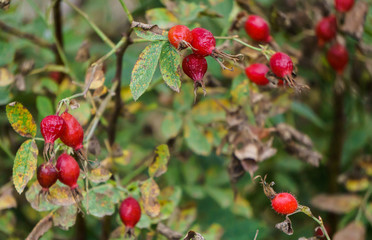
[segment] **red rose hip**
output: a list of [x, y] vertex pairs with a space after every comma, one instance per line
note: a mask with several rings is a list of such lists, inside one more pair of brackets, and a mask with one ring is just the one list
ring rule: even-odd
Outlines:
[[245, 68], [245, 72], [247, 76], [250, 80], [258, 85], [266, 85], [270, 82], [269, 81], [266, 77], [266, 73], [270, 70], [269, 69], [265, 64], [256, 63], [251, 65], [250, 66]]
[[327, 59], [332, 68], [339, 74], [342, 74], [348, 62], [348, 53], [346, 48], [342, 45], [338, 43], [335, 43], [337, 44], [332, 45], [328, 51], [327, 54]]
[[62, 133], [60, 137], [61, 141], [68, 146], [72, 147], [76, 151], [82, 148], [83, 147], [83, 143], [84, 133], [82, 126], [80, 124], [76, 119], [76, 118], [67, 112], [65, 112], [61, 114], [61, 119], [62, 117], [65, 122], [65, 126]]
[[261, 42], [270, 42], [272, 38], [270, 35], [270, 31], [268, 23], [261, 17], [256, 15], [252, 15], [247, 18], [247, 19], [245, 23], [245, 29], [247, 33], [253, 40]]
[[176, 25], [169, 30], [168, 35], [169, 42], [177, 49], [181, 50], [187, 48], [188, 44], [191, 44], [192, 40], [192, 34], [189, 28], [183, 25]]
[[65, 153], [63, 153], [58, 157], [56, 165], [56, 169], [58, 170], [58, 179], [64, 184], [68, 186], [72, 189], [76, 189], [78, 187], [77, 182], [78, 179], [80, 174], [80, 169], [78, 164], [75, 159], [71, 156]]
[[201, 86], [203, 90], [205, 95], [206, 93], [204, 85], [203, 78], [208, 68], [208, 66], [207, 62], [205, 58], [199, 55], [195, 54], [190, 54], [183, 59], [182, 66], [183, 70], [187, 76], [189, 76], [194, 82], [194, 93], [196, 97], [196, 92], [198, 87]]
[[196, 28], [191, 31], [192, 35], [192, 41], [191, 43], [194, 53], [203, 57], [211, 55], [216, 45], [216, 41], [212, 33], [209, 31], [203, 28]]
[[292, 194], [288, 193], [280, 193], [275, 195], [271, 202], [272, 203], [272, 207], [277, 213], [284, 214], [290, 214], [296, 211], [298, 207], [298, 203], [296, 199]]
[[354, 0], [335, 0], [334, 2], [336, 10], [340, 12], [347, 12], [352, 8], [354, 4]]
[[293, 63], [290, 57], [286, 54], [281, 52], [276, 52], [270, 59], [270, 66], [272, 71], [276, 76], [280, 78], [284, 78], [291, 75], [293, 70]]
[[41, 187], [43, 192], [48, 192], [50, 187], [55, 184], [55, 183], [58, 179], [58, 173], [56, 169], [52, 164], [48, 162], [40, 165], [37, 170], [37, 179]]
[[140, 219], [141, 217], [141, 208], [137, 200], [132, 197], [129, 197], [122, 201], [119, 210], [120, 217], [126, 228], [126, 233], [130, 235], [133, 235], [134, 231], [134, 229], [133, 229]]
[[57, 115], [49, 115], [42, 120], [40, 124], [40, 129], [41, 133], [45, 140], [44, 151], [43, 150], [44, 157], [46, 157], [48, 152], [51, 156], [52, 155], [54, 148], [54, 141], [61, 137], [63, 131], [65, 126], [65, 124], [64, 119]]
[[319, 46], [323, 46], [325, 42], [327, 42], [335, 38], [337, 31], [337, 21], [335, 16], [333, 15], [328, 16], [330, 17], [325, 17], [318, 22], [316, 26], [316, 33], [318, 40], [318, 44]]

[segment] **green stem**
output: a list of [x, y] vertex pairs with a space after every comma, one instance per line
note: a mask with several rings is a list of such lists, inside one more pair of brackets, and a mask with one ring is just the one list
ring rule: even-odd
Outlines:
[[231, 39], [245, 46], [257, 51], [262, 52], [263, 50], [263, 49], [255, 47], [251, 45], [246, 43], [235, 37], [231, 38]]
[[43, 138], [35, 137], [34, 140], [41, 141], [45, 142], [43, 141], [45, 141]]
[[125, 13], [127, 14], [128, 21], [131, 23], [133, 22], [133, 17], [130, 12], [125, 3], [123, 0], [119, 0], [119, 1], [121, 4]]
[[84, 17], [89, 24], [93, 29], [101, 38], [110, 48], [114, 48], [115, 46], [115, 44], [99, 29], [97, 25], [93, 22], [92, 21], [86, 13], [81, 10], [75, 5], [68, 0], [65, 0], [66, 3], [72, 8], [76, 11], [83, 17]]

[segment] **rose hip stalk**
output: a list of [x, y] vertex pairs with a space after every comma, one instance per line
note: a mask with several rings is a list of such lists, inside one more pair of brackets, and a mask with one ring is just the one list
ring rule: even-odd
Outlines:
[[199, 55], [195, 54], [190, 54], [183, 59], [182, 66], [183, 70], [187, 76], [189, 76], [194, 82], [194, 95], [195, 97], [194, 102], [196, 98], [196, 93], [199, 86], [201, 86], [203, 90], [205, 97], [206, 93], [205, 87], [204, 85], [203, 78], [208, 68], [207, 62], [205, 58]]
[[335, 16], [333, 15], [328, 16], [330, 17], [325, 17], [318, 22], [316, 26], [316, 33], [318, 40], [318, 44], [319, 46], [323, 46], [325, 42], [331, 41], [334, 37], [335, 38], [337, 31], [337, 21]]
[[48, 158], [48, 153], [50, 157], [53, 154], [54, 150], [54, 142], [59, 138], [60, 138], [65, 127], [65, 123], [63, 119], [59, 116], [55, 115], [50, 115], [46, 117], [41, 121], [40, 126], [41, 133], [45, 140], [45, 143], [43, 152], [44, 158]]
[[245, 23], [245, 29], [248, 35], [254, 40], [260, 42], [269, 42], [273, 39], [270, 35], [270, 31], [268, 23], [262, 18], [260, 16], [254, 15], [250, 15], [247, 19]]
[[187, 48], [191, 44], [192, 40], [192, 34], [189, 28], [183, 25], [176, 25], [169, 30], [168, 35], [169, 42], [177, 49], [180, 50]]
[[139, 204], [136, 199], [132, 197], [128, 197], [121, 203], [119, 211], [120, 217], [126, 228], [126, 235], [133, 236], [134, 234], [134, 228], [136, 224], [137, 224], [141, 217], [141, 209]]
[[196, 28], [191, 31], [192, 35], [192, 40], [191, 44], [194, 54], [198, 55], [202, 57], [211, 56], [218, 62], [223, 69], [226, 69], [233, 70], [228, 68], [220, 61], [220, 57], [222, 59], [226, 58], [234, 61], [234, 62], [238, 60], [242, 56], [241, 54], [237, 55], [232, 55], [222, 52], [217, 49], [216, 48], [216, 41], [212, 33], [209, 31], [203, 28]]

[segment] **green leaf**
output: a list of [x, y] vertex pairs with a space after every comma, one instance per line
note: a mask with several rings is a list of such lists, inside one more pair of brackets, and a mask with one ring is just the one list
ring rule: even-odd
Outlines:
[[187, 144], [190, 148], [191, 150], [200, 155], [206, 156], [210, 154], [212, 148], [206, 137], [202, 132], [202, 131], [195, 126], [193, 122], [189, 120], [184, 127], [184, 136]]
[[41, 187], [37, 180], [35, 181], [27, 190], [25, 195], [28, 202], [30, 203], [31, 207], [37, 211], [49, 211], [58, 208], [58, 206], [54, 205], [47, 200], [46, 198], [39, 195], [41, 190]]
[[101, 185], [93, 188], [89, 190], [89, 194], [86, 195], [84, 201], [83, 199], [83, 204], [89, 214], [97, 217], [101, 217], [114, 214], [115, 209], [115, 203], [119, 202], [120, 195], [117, 189], [110, 184]]
[[2, 43], [1, 45], [0, 43], [0, 57], [1, 55], [0, 62], [0, 66], [2, 66], [11, 63], [15, 54], [16, 50], [13, 44], [6, 44]]
[[41, 119], [42, 119], [49, 115], [52, 115], [54, 111], [53, 110], [53, 106], [51, 101], [48, 97], [42, 96], [38, 96], [36, 99], [36, 103], [37, 109], [40, 115]]
[[11, 125], [15, 131], [19, 134], [24, 137], [35, 137], [36, 133], [36, 125], [34, 120], [31, 114], [21, 103], [17, 102], [11, 102], [13, 103], [9, 103], [6, 107], [6, 111], [7, 117]]
[[17, 151], [13, 167], [13, 183], [15, 187], [19, 194], [21, 194], [26, 186], [28, 182], [33, 176], [36, 169], [37, 161], [38, 149], [35, 140], [30, 139], [25, 141]]
[[180, 90], [181, 84], [181, 74], [180, 57], [176, 49], [168, 42], [163, 46], [162, 51], [160, 57], [160, 63], [159, 61], [160, 70], [164, 80], [169, 87], [173, 90], [177, 92], [181, 91]]
[[230, 206], [233, 202], [234, 198], [233, 193], [231, 189], [224, 189], [216, 187], [208, 186], [207, 187], [206, 185], [205, 190], [210, 196], [212, 198], [223, 208], [226, 208]]
[[316, 115], [312, 109], [308, 106], [304, 104], [299, 102], [293, 101], [291, 105], [291, 110], [295, 113], [307, 119], [313, 123], [317, 126], [321, 128], [325, 127], [324, 126], [324, 122]]
[[155, 151], [155, 156], [154, 160], [149, 167], [149, 173], [150, 177], [158, 177], [165, 173], [167, 170], [167, 166], [170, 156], [169, 150], [167, 145], [166, 144], [162, 144], [157, 147]]
[[184, 112], [188, 111], [192, 107], [194, 99], [193, 88], [192, 84], [188, 83], [182, 85], [182, 91], [178, 94], [176, 94], [173, 103], [173, 107], [176, 111], [180, 112]]
[[154, 8], [147, 11], [146, 12], [146, 19], [147, 19], [149, 23], [158, 25], [163, 28], [170, 28], [173, 24], [178, 22], [178, 20], [176, 16], [166, 8]]
[[73, 205], [61, 207], [56, 211], [53, 214], [53, 222], [54, 226], [60, 227], [61, 229], [66, 230], [67, 230], [75, 224], [76, 220], [77, 212], [77, 208], [75, 204], [73, 204]]
[[181, 130], [183, 121], [181, 117], [178, 113], [171, 111], [167, 113], [162, 122], [161, 126], [161, 130], [162, 134], [165, 138], [167, 140], [176, 136], [179, 132]]
[[[159, 33], [149, 30], [145, 30], [141, 28], [136, 27], [135, 29], [134, 27], [134, 31], [138, 37], [145, 39], [154, 41], [159, 40], [168, 40], [168, 32], [164, 31], [159, 31]], [[153, 27], [157, 29], [161, 30], [156, 26]]]
[[132, 75], [131, 80], [130, 87], [133, 98], [136, 100], [144, 93], [149, 86], [156, 69], [157, 64], [159, 59], [162, 47], [165, 42], [163, 41], [156, 41], [147, 46], [140, 55], [132, 71]]

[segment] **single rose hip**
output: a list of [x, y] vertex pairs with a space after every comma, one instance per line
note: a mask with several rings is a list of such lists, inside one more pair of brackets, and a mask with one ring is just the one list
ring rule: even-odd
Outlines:
[[181, 50], [187, 48], [190, 43], [191, 45], [192, 39], [192, 34], [189, 28], [183, 25], [176, 25], [169, 30], [168, 35], [169, 42], [177, 49]]
[[277, 213], [284, 214], [290, 214], [296, 211], [298, 207], [298, 203], [296, 199], [292, 194], [288, 193], [279, 193], [278, 195], [277, 193], [271, 201], [272, 207]]
[[126, 228], [126, 234], [130, 235], [130, 236], [134, 235], [134, 228], [136, 224], [137, 224], [141, 217], [141, 208], [137, 200], [132, 197], [129, 197], [122, 201], [119, 210], [120, 217]]
[[196, 97], [196, 92], [199, 86], [201, 86], [204, 92], [204, 96], [206, 93], [203, 78], [208, 68], [208, 66], [207, 62], [205, 58], [199, 55], [195, 54], [190, 54], [183, 59], [182, 66], [183, 70], [187, 76], [189, 76], [194, 82], [194, 93]]
[[55, 184], [55, 183], [58, 179], [58, 173], [55, 167], [49, 162], [48, 163], [44, 163], [39, 166], [37, 170], [37, 179], [39, 183], [42, 188], [42, 192], [46, 193], [49, 192], [49, 188], [53, 185]]
[[276, 52], [270, 59], [270, 66], [272, 71], [276, 76], [280, 78], [284, 78], [291, 75], [293, 70], [293, 63], [290, 57], [286, 54], [281, 52]]
[[203, 28], [196, 28], [191, 31], [192, 35], [192, 40], [191, 44], [193, 48], [194, 53], [203, 57], [211, 55], [216, 45], [216, 41], [212, 33], [209, 31]]
[[340, 12], [347, 12], [352, 8], [354, 4], [354, 0], [335, 0], [334, 2], [336, 10]]
[[65, 126], [62, 133], [60, 137], [61, 141], [68, 146], [72, 147], [76, 151], [82, 148], [83, 147], [83, 143], [84, 133], [82, 126], [80, 124], [76, 119], [76, 118], [67, 112], [65, 112], [61, 114], [61, 119], [62, 117], [65, 122]]
[[58, 179], [64, 184], [68, 186], [72, 189], [76, 189], [78, 187], [77, 182], [78, 179], [80, 174], [80, 169], [78, 164], [75, 159], [71, 156], [65, 153], [63, 153], [58, 157], [56, 165], [56, 168], [58, 172]]
[[54, 142], [61, 136], [65, 126], [65, 124], [64, 120], [60, 116], [54, 115], [49, 115], [42, 120], [40, 124], [40, 129], [41, 133], [45, 140], [44, 148], [43, 153], [44, 157], [47, 157], [47, 153], [49, 153], [49, 155], [52, 155], [54, 148]]
[[245, 29], [247, 33], [253, 40], [261, 42], [270, 42], [272, 38], [270, 35], [270, 31], [268, 23], [261, 17], [256, 15], [250, 15], [247, 19], [245, 23]]
[[347, 65], [348, 61], [348, 53], [346, 48], [342, 45], [338, 43], [332, 45], [330, 49], [328, 50], [327, 55], [327, 59], [332, 68], [339, 74], [342, 74], [344, 70]]
[[331, 40], [336, 37], [337, 31], [337, 21], [335, 16], [333, 15], [329, 15], [331, 16], [325, 17], [318, 22], [316, 26], [316, 33], [318, 40], [318, 44], [319, 46], [323, 46], [325, 42], [327, 42]]
[[247, 76], [250, 80], [258, 85], [266, 85], [270, 82], [269, 81], [266, 77], [266, 73], [270, 70], [269, 69], [265, 64], [256, 63], [251, 65], [250, 66], [245, 68], [245, 72]]

